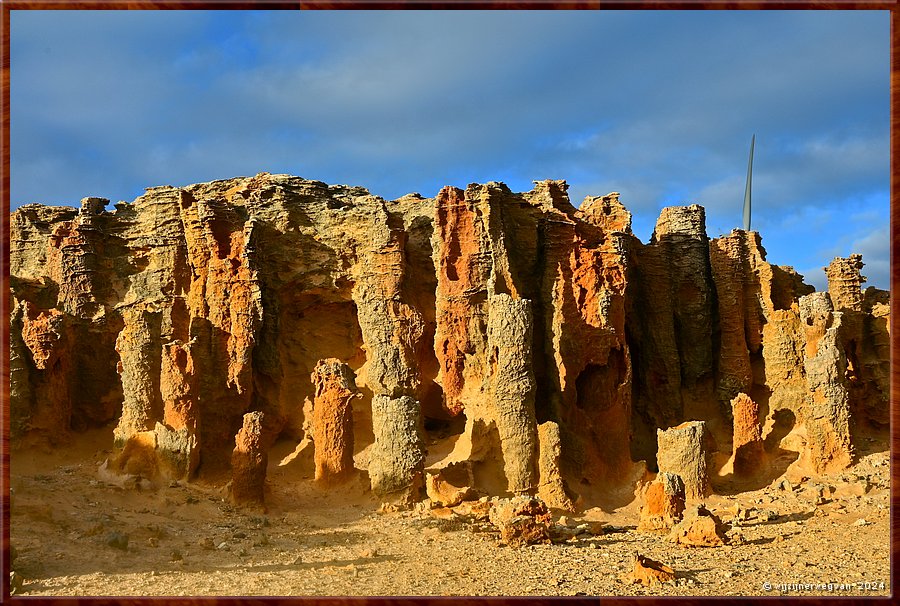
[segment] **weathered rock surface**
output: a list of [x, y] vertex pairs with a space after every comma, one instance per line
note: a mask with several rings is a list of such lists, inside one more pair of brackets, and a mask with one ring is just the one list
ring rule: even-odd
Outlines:
[[688, 547], [714, 547], [723, 545], [727, 542], [726, 527], [719, 518], [706, 509], [703, 504], [691, 506], [685, 511], [682, 521], [674, 526], [669, 538], [676, 544]]
[[[130, 204], [85, 197], [79, 209], [28, 204], [10, 214], [10, 433], [13, 449], [41, 443], [63, 447], [69, 432], [114, 424], [115, 451], [105, 471], [138, 481], [232, 476], [238, 500], [262, 501], [261, 458], [276, 440], [315, 443], [316, 477], [327, 484], [360, 467], [367, 472], [373, 490], [389, 502], [410, 502], [455, 488], [491, 495], [539, 495], [550, 507], [567, 510], [626, 499], [645, 466], [681, 476], [688, 500], [701, 498], [711, 490], [707, 458], [734, 456], [735, 473], [782, 474], [785, 461], [813, 473], [836, 471], [852, 462], [858, 437], [886, 433], [889, 419], [889, 298], [883, 290], [862, 290], [861, 258], [835, 259], [827, 269], [830, 293], [814, 293], [791, 268], [768, 264], [759, 234], [738, 230], [710, 241], [702, 206], [664, 208], [649, 243], [643, 244], [631, 233], [631, 215], [615, 193], [571, 205], [563, 181], [537, 181], [532, 192], [517, 194], [500, 183], [443, 188], [434, 199], [413, 194], [388, 202], [362, 189], [266, 173], [184, 187], [154, 187]], [[453, 464], [466, 468], [465, 487], [447, 479]], [[688, 420], [702, 422], [707, 439], [699, 435]]]
[[679, 476], [683, 482], [685, 495], [688, 500], [701, 500], [711, 493], [707, 466], [706, 425], [704, 421], [690, 421], [665, 430], [658, 429], [658, 450], [657, 457], [660, 473], [666, 472]]
[[268, 461], [268, 457], [264, 439], [263, 418], [265, 413], [257, 412], [252, 412], [244, 415], [243, 424], [235, 439], [235, 447], [231, 458], [232, 476], [230, 495], [233, 502], [240, 505], [264, 505], [265, 496], [266, 469]]
[[313, 413], [313, 430], [315, 473], [315, 479], [325, 484], [334, 483], [346, 478], [353, 470], [353, 423], [351, 405], [351, 399], [361, 396], [356, 387], [354, 374], [349, 366], [334, 358], [319, 361], [314, 370], [312, 379], [316, 389]]
[[539, 459], [539, 482], [537, 494], [549, 507], [566, 511], [575, 511], [575, 505], [561, 472], [560, 462], [561, 452], [561, 439], [559, 425], [551, 421], [547, 421], [538, 425]]
[[644, 531], [668, 531], [681, 520], [685, 507], [685, 488], [682, 479], [677, 475], [666, 472], [660, 472], [657, 477], [646, 489], [644, 493], [644, 501], [641, 511], [637, 530]]
[[850, 465], [854, 456], [850, 433], [850, 393], [846, 384], [848, 367], [847, 359], [839, 336], [843, 326], [843, 312], [833, 310], [831, 302], [826, 293], [814, 293], [803, 297], [800, 301], [801, 318], [805, 325], [807, 334], [804, 366], [809, 392], [809, 410], [806, 422], [808, 437], [807, 441], [809, 462], [816, 472], [840, 470]]
[[426, 494], [434, 505], [446, 507], [452, 507], [458, 505], [466, 500], [470, 500], [474, 495], [473, 485], [475, 484], [471, 463], [467, 461], [452, 463], [437, 472], [426, 472]]
[[550, 533], [552, 517], [546, 506], [540, 499], [521, 496], [510, 499], [503, 499], [494, 504], [490, 512], [490, 521], [500, 530], [500, 543], [516, 547], [539, 543], [551, 543]]
[[764, 455], [764, 444], [762, 438], [759, 414], [759, 406], [744, 393], [739, 393], [731, 402], [734, 427], [733, 440], [733, 466], [735, 474], [744, 475], [751, 475], [761, 471]]
[[632, 570], [627, 574], [623, 576], [623, 581], [630, 584], [640, 584], [646, 586], [650, 586], [675, 580], [675, 575], [674, 570], [670, 567], [635, 552], [632, 566]]

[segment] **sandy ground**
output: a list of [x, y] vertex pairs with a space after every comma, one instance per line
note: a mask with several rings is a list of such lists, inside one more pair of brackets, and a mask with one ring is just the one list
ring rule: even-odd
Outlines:
[[[675, 547], [665, 536], [636, 532], [639, 501], [613, 511], [592, 509], [564, 520], [571, 529], [590, 521], [603, 523], [602, 534], [584, 532], [565, 542], [516, 548], [498, 545], [498, 534], [490, 523], [464, 514], [465, 508], [378, 513], [379, 504], [367, 494], [364, 477], [332, 491], [319, 490], [296, 466], [278, 464], [289, 450], [270, 458], [268, 511], [239, 511], [227, 503], [225, 489], [199, 481], [169, 485], [156, 489], [121, 486], [102, 480], [97, 469], [111, 452], [110, 430], [98, 430], [77, 436], [65, 452], [12, 452], [11, 545], [17, 553], [12, 568], [22, 580], [20, 595], [129, 595], [142, 596], [263, 595], [286, 596], [319, 595], [558, 595], [769, 595], [890, 596], [889, 453], [875, 443], [855, 467], [841, 474], [729, 496], [711, 496], [706, 505], [732, 526], [728, 533], [732, 544], [715, 548]], [[676, 581], [650, 587], [627, 584], [621, 578], [631, 567], [635, 551], [674, 568]]]

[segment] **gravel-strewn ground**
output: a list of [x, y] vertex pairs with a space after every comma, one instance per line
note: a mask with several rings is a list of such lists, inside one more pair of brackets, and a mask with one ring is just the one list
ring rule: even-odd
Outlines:
[[[602, 535], [583, 534], [566, 543], [516, 548], [500, 546], [491, 524], [463, 516], [438, 518], [429, 510], [381, 513], [359, 481], [332, 492], [319, 491], [306, 479], [292, 477], [273, 463], [270, 481], [274, 488], [268, 513], [239, 512], [224, 502], [224, 490], [197, 482], [148, 491], [111, 485], [98, 479], [97, 467], [108, 454], [87, 436], [67, 454], [12, 453], [11, 543], [17, 554], [12, 568], [24, 579], [21, 595], [672, 595], [889, 595], [889, 453], [867, 454], [856, 467], [836, 477], [810, 479], [786, 489], [771, 487], [730, 497], [712, 496], [706, 504], [731, 526], [732, 544], [716, 548], [685, 548], [672, 545], [665, 536], [637, 533], [638, 503], [610, 513], [596, 509], [567, 518], [571, 527], [587, 520], [602, 520], [606, 528]], [[648, 588], [625, 584], [620, 577], [630, 569], [635, 551], [674, 568], [676, 581]], [[109, 545], [124, 538], [129, 539], [125, 550]], [[809, 589], [781, 584], [823, 584]], [[735, 503], [745, 512], [735, 519]]]

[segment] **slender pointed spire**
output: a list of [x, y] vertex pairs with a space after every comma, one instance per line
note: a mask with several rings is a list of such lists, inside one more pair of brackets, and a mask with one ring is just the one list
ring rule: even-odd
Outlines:
[[751, 140], [749, 159], [743, 209], [743, 229], [746, 231], [750, 231], [751, 221], [751, 194], [752, 168], [755, 139], [755, 133]]

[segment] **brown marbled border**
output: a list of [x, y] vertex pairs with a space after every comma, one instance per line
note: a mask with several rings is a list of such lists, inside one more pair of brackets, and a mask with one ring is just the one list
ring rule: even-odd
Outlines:
[[[214, 606], [219, 604], [276, 605], [292, 603], [334, 606], [382, 606], [447, 603], [459, 606], [475, 603], [508, 604], [554, 604], [641, 603], [730, 604], [745, 602], [772, 604], [794, 601], [812, 605], [839, 603], [847, 606], [866, 603], [892, 604], [891, 598], [765, 597], [743, 598], [668, 598], [646, 597], [560, 598], [439, 598], [435, 597], [349, 598], [235, 598], [128, 598], [22, 597], [9, 595], [9, 548], [10, 526], [9, 499], [9, 349], [10, 199], [10, 112], [10, 10], [93, 9], [146, 10], [151, 9], [309, 9], [603, 9], [710, 10], [891, 10], [891, 56], [890, 67], [891, 119], [891, 286], [893, 310], [900, 274], [897, 262], [900, 215], [897, 198], [900, 193], [900, 59], [900, 2], [896, 0], [742, 0], [723, 1], [689, 0], [575, 0], [564, 2], [541, 0], [445, 0], [438, 2], [426, 0], [263, 0], [256, 2], [233, 0], [130, 1], [126, 0], [0, 0], [2, 15], [0, 26], [0, 133], [2, 140], [2, 162], [0, 166], [0, 191], [2, 198], [0, 217], [0, 335], [0, 367], [3, 382], [0, 394], [0, 509], [2, 513], [2, 549], [0, 553], [0, 603], [124, 605], [169, 604]], [[900, 580], [896, 559], [900, 546], [897, 529], [900, 518], [900, 496], [897, 485], [900, 456], [897, 437], [900, 430], [900, 408], [897, 395], [900, 390], [900, 370], [897, 363], [900, 348], [895, 337], [891, 342], [891, 448], [892, 458], [891, 511], [891, 587], [894, 592]], [[891, 312], [890, 333], [896, 336], [900, 325], [898, 314]]]

